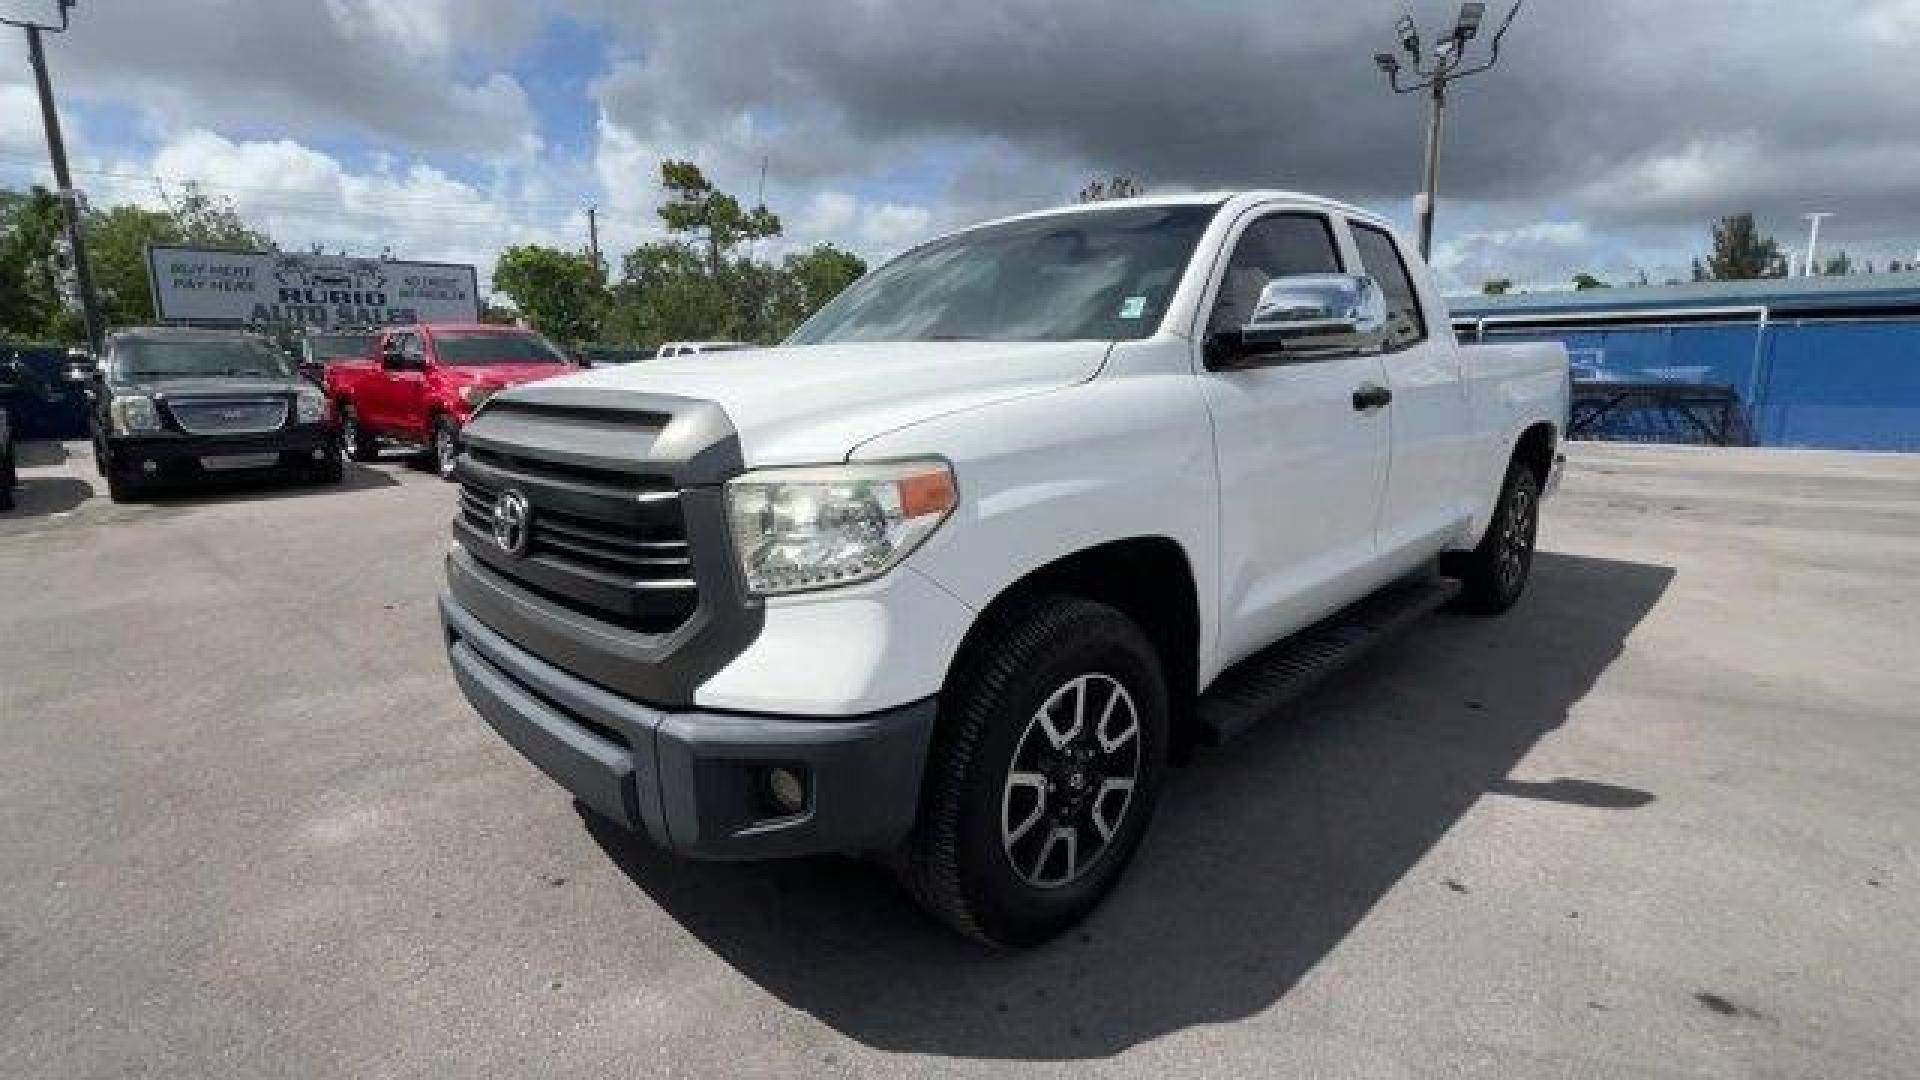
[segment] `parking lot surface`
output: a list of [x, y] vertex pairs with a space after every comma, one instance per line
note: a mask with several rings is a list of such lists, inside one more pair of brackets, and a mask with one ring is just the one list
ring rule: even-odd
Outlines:
[[25, 446], [20, 510], [0, 517], [0, 1077], [1077, 1075], [1160, 1076], [1915, 1076], [1920, 1066], [1920, 457], [1580, 446], [1546, 524], [1532, 592], [1508, 618], [1437, 616], [1248, 737], [1174, 772], [1148, 843], [1116, 896], [1079, 932], [1029, 954], [987, 954], [923, 919], [881, 869], [833, 857], [765, 865], [683, 864], [590, 821], [470, 712], [449, 678], [432, 609], [454, 489], [397, 460], [354, 469], [344, 487], [230, 487], [125, 506], [107, 504], [84, 443]]

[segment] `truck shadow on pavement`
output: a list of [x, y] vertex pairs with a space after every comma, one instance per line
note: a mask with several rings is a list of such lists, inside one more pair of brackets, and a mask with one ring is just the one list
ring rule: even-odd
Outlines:
[[984, 1058], [1057, 1060], [1102, 1057], [1191, 1026], [1233, 1022], [1269, 1009], [1337, 945], [1483, 795], [1493, 791], [1628, 812], [1654, 796], [1588, 779], [1509, 782], [1509, 771], [1591, 690], [1675, 576], [1667, 567], [1541, 552], [1529, 596], [1500, 620], [1439, 615], [1243, 738], [1171, 773], [1146, 845], [1115, 894], [1087, 923], [1046, 947], [1022, 953], [993, 953], [953, 936], [921, 914], [882, 868], [844, 858], [738, 865], [679, 862], [585, 813], [593, 837], [634, 883], [707, 946], [770, 993], [863, 1044], [888, 1051]]

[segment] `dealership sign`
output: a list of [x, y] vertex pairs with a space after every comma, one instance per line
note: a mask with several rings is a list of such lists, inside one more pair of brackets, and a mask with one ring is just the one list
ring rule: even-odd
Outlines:
[[471, 265], [407, 262], [320, 255], [151, 246], [147, 250], [156, 316], [166, 322], [305, 325], [314, 326], [367, 326], [424, 322], [471, 322], [479, 319], [475, 270]]

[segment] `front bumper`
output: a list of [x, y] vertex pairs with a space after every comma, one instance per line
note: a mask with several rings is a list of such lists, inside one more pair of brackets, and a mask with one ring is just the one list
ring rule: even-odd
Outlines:
[[[452, 668], [463, 693], [487, 722], [516, 749], [586, 805], [630, 830], [643, 831], [659, 846], [689, 858], [756, 859], [835, 851], [876, 852], [895, 848], [912, 826], [934, 717], [934, 699], [859, 717], [829, 719], [661, 710], [621, 697], [549, 664], [490, 630], [450, 596], [442, 595], [440, 607]], [[805, 778], [804, 809], [784, 814], [769, 804], [762, 786], [766, 770], [785, 767]]]
[[[209, 457], [276, 454], [280, 468], [313, 468], [336, 451], [336, 440], [326, 424], [301, 424], [265, 433], [242, 435], [193, 435], [168, 431], [130, 435], [110, 435], [105, 439], [116, 466], [134, 477], [151, 472], [167, 477], [200, 471], [201, 459]], [[146, 471], [144, 462], [153, 461], [155, 469]]]

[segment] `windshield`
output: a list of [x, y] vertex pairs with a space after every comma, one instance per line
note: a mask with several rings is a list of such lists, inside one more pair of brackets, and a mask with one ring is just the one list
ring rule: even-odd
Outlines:
[[971, 230], [912, 250], [849, 287], [792, 335], [787, 344], [802, 345], [834, 342], [973, 340], [1035, 341], [1137, 339], [1154, 332], [1204, 228], [1218, 208], [1209, 204], [1100, 209], [1022, 220]]
[[293, 378], [293, 371], [286, 357], [262, 342], [248, 338], [175, 340], [132, 338], [116, 342], [113, 352], [114, 377], [120, 382], [135, 382], [171, 378], [248, 377]]
[[322, 335], [309, 338], [311, 355], [318, 360], [365, 359], [371, 354], [375, 336], [368, 334], [351, 335]]
[[452, 365], [481, 365], [501, 363], [525, 363], [568, 364], [567, 356], [557, 347], [541, 335], [523, 332], [500, 333], [435, 331], [433, 335], [436, 354], [440, 363]]

